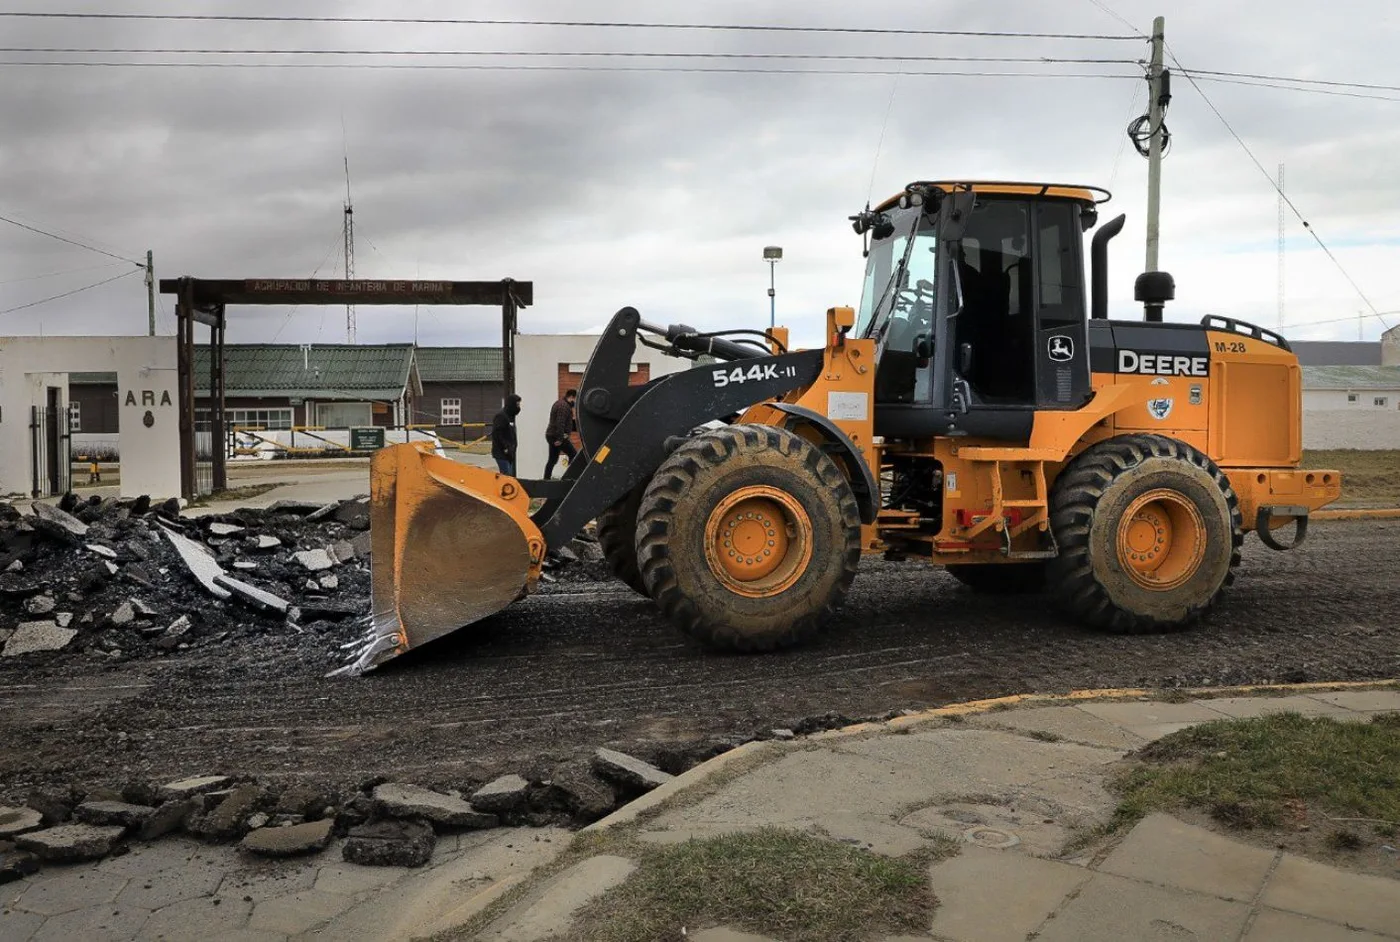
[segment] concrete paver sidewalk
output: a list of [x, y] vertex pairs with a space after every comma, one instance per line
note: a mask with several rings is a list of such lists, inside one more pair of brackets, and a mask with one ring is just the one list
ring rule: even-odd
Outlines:
[[[1073, 837], [1108, 820], [1116, 803], [1102, 783], [1109, 766], [1150, 737], [1204, 720], [1286, 711], [1362, 722], [1379, 712], [1400, 712], [1400, 689], [1196, 700], [1190, 703], [1090, 702], [974, 714], [953, 725], [912, 717], [869, 728], [746, 745], [676, 778], [594, 826], [602, 831], [626, 826], [639, 842], [662, 844], [773, 825], [820, 833], [882, 853], [900, 855], [957, 840], [962, 852], [930, 866], [930, 881], [941, 903], [925, 933], [880, 942], [1023, 942], [1157, 940], [1165, 942], [1372, 942], [1400, 940], [1400, 859], [1393, 879], [1355, 873], [1228, 838], [1159, 813], [1149, 816], [1109, 847], [1065, 857], [1062, 852]], [[628, 878], [636, 863], [604, 852], [530, 884], [531, 875], [566, 849], [570, 835], [555, 829], [503, 829], [442, 836], [432, 863], [420, 870], [363, 867], [341, 861], [338, 843], [309, 859], [267, 862], [181, 838], [137, 846], [128, 854], [94, 864], [47, 868], [31, 878], [0, 886], [0, 942], [161, 940], [165, 942], [284, 942], [291, 939], [377, 942], [424, 937], [462, 924], [518, 885], [527, 891], [474, 938], [499, 942], [541, 942], [567, 929], [577, 909]], [[773, 942], [732, 927], [688, 927], [688, 938], [704, 942]]]
[[[930, 866], [930, 881], [940, 903], [926, 934], [900, 937], [896, 942], [1122, 942], [1128, 940], [1227, 942], [1371, 942], [1400, 939], [1400, 859], [1393, 879], [1345, 871], [1279, 851], [1240, 842], [1163, 814], [1151, 814], [1110, 845], [1067, 858], [1061, 856], [1071, 838], [1109, 819], [1117, 803], [1102, 786], [1106, 767], [1149, 740], [1199, 722], [1283, 711], [1362, 722], [1379, 712], [1400, 711], [1400, 691], [1392, 689], [1170, 702], [1091, 702], [975, 714], [956, 726], [895, 720], [873, 732], [835, 732], [789, 743], [754, 743], [682, 776], [593, 827], [626, 828], [642, 843], [668, 843], [773, 825], [820, 833], [882, 853], [902, 855], [953, 837], [962, 852]], [[567, 929], [574, 912], [626, 876], [629, 861], [610, 856], [608, 874], [582, 895], [576, 873], [559, 894], [549, 882], [528, 895], [476, 937], [501, 942], [534, 942]], [[688, 937], [710, 942], [774, 942], [730, 927], [688, 928]]]

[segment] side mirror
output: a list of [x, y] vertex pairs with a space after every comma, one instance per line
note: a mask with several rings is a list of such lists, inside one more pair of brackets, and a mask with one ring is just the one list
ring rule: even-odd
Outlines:
[[973, 348], [971, 344], [967, 342], [960, 344], [958, 352], [958, 372], [964, 376], [966, 376], [971, 373], [974, 361], [973, 354]]

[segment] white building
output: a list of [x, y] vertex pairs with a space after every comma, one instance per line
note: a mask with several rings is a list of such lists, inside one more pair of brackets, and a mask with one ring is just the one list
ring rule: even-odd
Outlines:
[[49, 495], [62, 492], [68, 485], [68, 462], [72, 420], [69, 409], [69, 373], [115, 373], [119, 424], [123, 442], [120, 480], [122, 496], [147, 495], [161, 499], [180, 495], [179, 420], [175, 337], [18, 337], [0, 339], [0, 495]]
[[[520, 478], [542, 478], [548, 454], [545, 432], [550, 407], [566, 390], [579, 387], [587, 363], [599, 338], [590, 334], [519, 334], [515, 340], [515, 384], [517, 393], [522, 396], [522, 411], [516, 422], [518, 439], [517, 474]], [[691, 367], [691, 361], [668, 356], [639, 344], [632, 358], [630, 383], [637, 384]], [[556, 467], [554, 477], [562, 476], [562, 467]]]
[[1400, 365], [1385, 366], [1303, 366], [1303, 405], [1304, 447], [1310, 449], [1333, 448], [1350, 448], [1372, 450], [1400, 448]]

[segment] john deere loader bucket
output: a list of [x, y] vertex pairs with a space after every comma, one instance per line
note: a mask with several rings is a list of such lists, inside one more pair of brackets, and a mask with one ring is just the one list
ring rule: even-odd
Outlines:
[[544, 538], [529, 518], [529, 497], [515, 478], [434, 455], [427, 443], [387, 446], [374, 454], [371, 467], [372, 608], [370, 632], [345, 670], [352, 673], [369, 670], [394, 657], [501, 610], [534, 587], [545, 552]]

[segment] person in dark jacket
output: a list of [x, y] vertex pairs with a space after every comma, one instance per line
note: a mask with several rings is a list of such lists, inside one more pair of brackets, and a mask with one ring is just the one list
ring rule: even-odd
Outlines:
[[548, 457], [544, 474], [545, 481], [551, 479], [553, 470], [561, 452], [571, 462], [575, 459], [577, 452], [571, 440], [571, 436], [575, 428], [574, 406], [578, 392], [574, 389], [568, 389], [563, 396], [551, 406], [548, 424], [545, 433], [548, 446]]
[[492, 424], [492, 456], [495, 460], [501, 473], [514, 476], [515, 472], [517, 437], [515, 419], [521, 412], [521, 396], [513, 394], [507, 398], [504, 408], [494, 416]]

